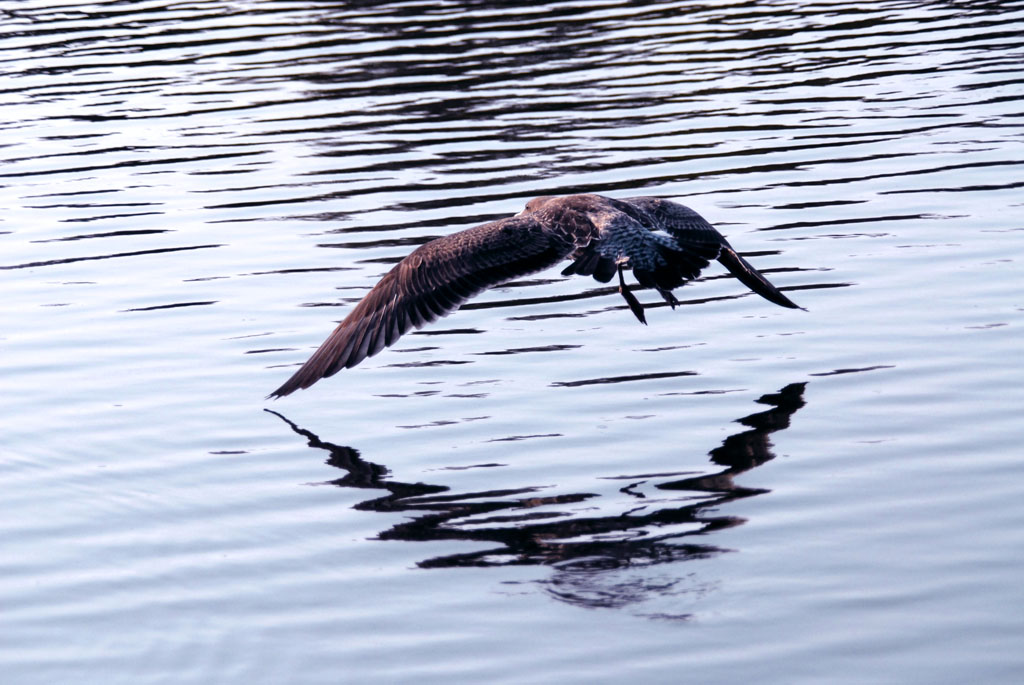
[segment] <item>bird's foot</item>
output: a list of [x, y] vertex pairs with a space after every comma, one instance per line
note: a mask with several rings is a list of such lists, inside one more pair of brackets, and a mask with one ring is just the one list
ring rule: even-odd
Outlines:
[[625, 283], [622, 265], [618, 265], [618, 274], [620, 283], [619, 292], [625, 299], [630, 309], [642, 324], [647, 325], [646, 319], [642, 305], [629, 289]]
[[642, 305], [633, 293], [623, 284], [619, 289], [620, 294], [624, 297], [630, 309], [637, 318], [642, 324], [647, 325], [644, 310]]
[[679, 303], [678, 299], [676, 298], [671, 290], [666, 290], [659, 288], [657, 290], [664, 300], [669, 304], [673, 310]]

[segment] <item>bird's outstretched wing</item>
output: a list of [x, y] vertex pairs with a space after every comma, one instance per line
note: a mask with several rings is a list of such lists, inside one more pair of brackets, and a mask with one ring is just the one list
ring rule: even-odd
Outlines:
[[644, 213], [654, 221], [655, 227], [670, 234], [681, 248], [691, 247], [695, 250], [703, 253], [714, 247], [721, 245], [724, 238], [705, 218], [695, 211], [681, 204], [655, 197], [633, 197], [620, 201]]
[[741, 256], [723, 239], [724, 243], [718, 261], [725, 266], [738, 280], [766, 299], [778, 305], [789, 308], [802, 309], [799, 305], [794, 303], [771, 283], [756, 269]]
[[718, 260], [741, 282], [766, 299], [778, 305], [789, 308], [800, 308], [772, 284], [756, 269], [735, 251], [725, 238], [697, 212], [681, 204], [653, 197], [627, 198], [624, 202], [645, 212], [653, 218], [663, 230], [669, 233], [684, 252], [692, 251], [705, 254], [712, 246], [716, 246]]
[[576, 245], [565, 235], [545, 230], [543, 225], [529, 214], [503, 219], [430, 241], [410, 254], [385, 275], [356, 306], [301, 368], [269, 397], [280, 397], [309, 386], [343, 368], [350, 368], [395, 342], [402, 335], [450, 313], [470, 298], [495, 285], [548, 268], [572, 252]]

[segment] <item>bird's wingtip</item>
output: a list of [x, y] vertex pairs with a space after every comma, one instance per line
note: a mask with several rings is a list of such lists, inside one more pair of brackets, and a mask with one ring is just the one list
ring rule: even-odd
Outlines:
[[790, 299], [780, 291], [777, 291], [781, 297], [783, 301], [775, 301], [776, 303], [788, 308], [808, 312], [809, 310], [802, 306], [797, 304]]
[[269, 394], [264, 398], [267, 400], [276, 400], [291, 394], [298, 387], [289, 387], [291, 380], [290, 380]]

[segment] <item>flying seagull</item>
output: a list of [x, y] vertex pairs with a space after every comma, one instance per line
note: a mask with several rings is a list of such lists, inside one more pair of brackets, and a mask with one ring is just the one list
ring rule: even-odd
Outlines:
[[726, 239], [693, 209], [656, 197], [638, 197], [619, 200], [593, 194], [578, 194], [558, 197], [544, 196], [530, 200], [521, 213], [426, 242], [393, 267], [366, 295], [295, 374], [269, 396], [282, 397], [357, 364], [395, 342], [402, 335], [450, 313], [482, 291], [508, 281], [546, 269], [565, 259], [573, 260], [561, 274], [591, 276], [604, 284], [618, 274], [620, 292], [639, 322], [647, 324], [642, 306], [625, 284], [623, 269], [630, 268], [640, 285], [654, 289], [674, 308], [678, 301], [671, 291], [697, 276], [715, 258], [739, 280], [765, 299], [783, 307], [799, 308], [733, 249]]

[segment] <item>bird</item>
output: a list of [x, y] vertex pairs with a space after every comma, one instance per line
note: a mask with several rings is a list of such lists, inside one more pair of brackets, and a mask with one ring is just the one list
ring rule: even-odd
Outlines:
[[742, 283], [774, 305], [802, 310], [742, 257], [706, 219], [688, 207], [666, 199], [646, 196], [617, 199], [595, 194], [575, 194], [562, 196], [542, 196], [531, 199], [520, 213], [425, 242], [393, 267], [360, 301], [311, 356], [288, 380], [267, 397], [280, 398], [357, 364], [396, 342], [402, 335], [452, 313], [471, 298], [492, 287], [551, 267], [565, 260], [571, 260], [561, 275], [590, 276], [605, 284], [618, 275], [620, 293], [639, 322], [647, 324], [643, 307], [625, 283], [624, 269], [630, 269], [641, 286], [654, 289], [674, 309], [679, 302], [671, 291], [696, 277], [715, 258]]

